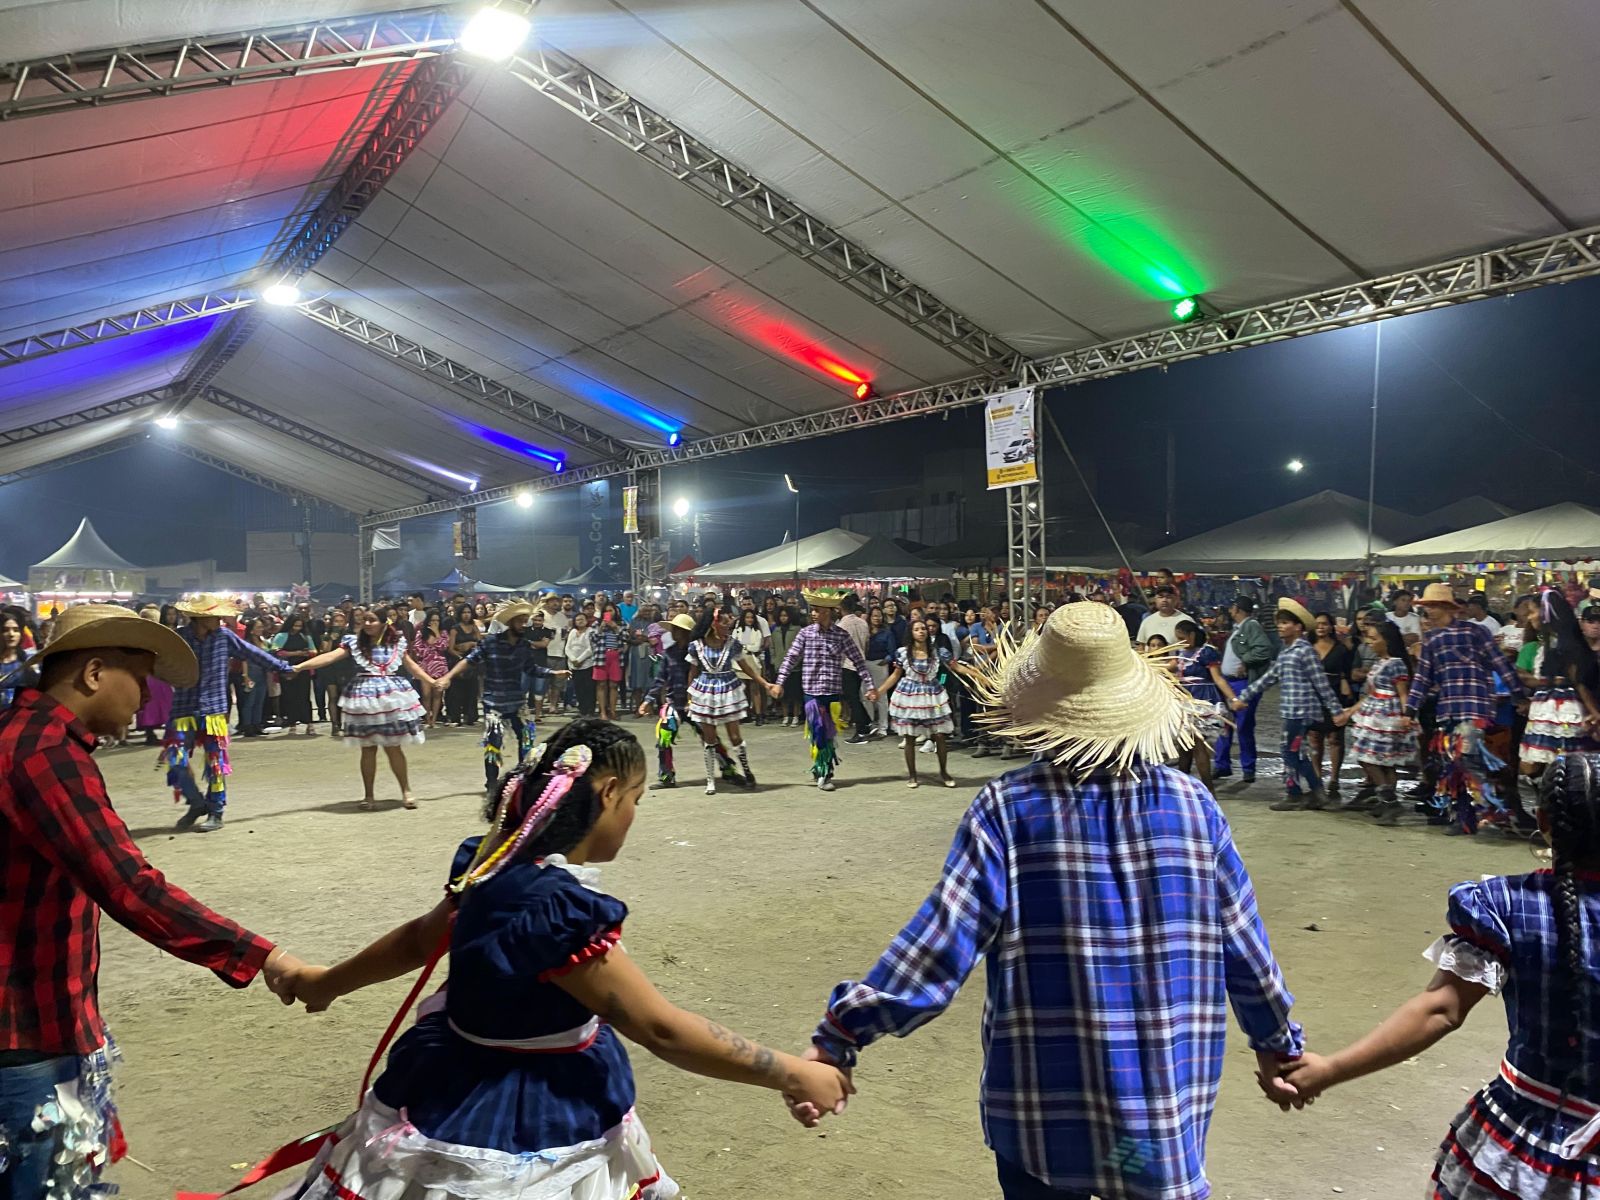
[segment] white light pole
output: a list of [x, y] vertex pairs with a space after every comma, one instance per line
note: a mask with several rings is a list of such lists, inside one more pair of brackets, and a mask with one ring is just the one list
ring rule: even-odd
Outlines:
[[794, 552], [794, 589], [797, 601], [799, 596], [799, 490], [788, 473], [784, 473], [783, 477], [787, 490], [794, 495], [794, 523], [793, 530]]

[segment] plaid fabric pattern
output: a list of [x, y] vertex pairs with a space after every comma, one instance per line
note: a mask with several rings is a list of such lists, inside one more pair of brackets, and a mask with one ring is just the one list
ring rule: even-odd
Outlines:
[[526, 635], [514, 642], [503, 632], [484, 638], [475, 649], [465, 656], [465, 661], [484, 664], [483, 708], [502, 714], [514, 713], [527, 703], [527, 691], [523, 682], [524, 676], [540, 677], [551, 674], [550, 670], [534, 662], [534, 649]]
[[1280, 685], [1281, 718], [1315, 723], [1322, 720], [1324, 711], [1330, 714], [1339, 712], [1343, 707], [1331, 686], [1321, 660], [1309, 640], [1302, 637], [1285, 647], [1264, 675], [1250, 685], [1238, 698], [1247, 703], [1261, 695], [1274, 684]]
[[835, 625], [824, 629], [816, 624], [803, 629], [795, 638], [778, 671], [775, 682], [781, 687], [802, 658], [801, 676], [803, 692], [809, 696], [826, 696], [841, 693], [843, 665], [847, 659], [864, 680], [870, 680], [870, 672], [861, 649], [846, 631]]
[[186, 717], [226, 716], [229, 711], [229, 663], [234, 659], [252, 663], [268, 671], [291, 672], [294, 665], [249, 643], [227, 626], [220, 627], [204, 639], [196, 638], [192, 625], [176, 630], [192, 648], [199, 662], [198, 682], [192, 687], [175, 689], [171, 713], [173, 718]]
[[1498, 675], [1512, 695], [1520, 698], [1526, 694], [1514, 669], [1486, 629], [1469, 622], [1456, 621], [1445, 627], [1425, 631], [1417, 657], [1416, 668], [1407, 701], [1408, 711], [1415, 713], [1426, 698], [1437, 695], [1436, 722], [1442, 726], [1471, 721], [1493, 721], [1497, 704], [1490, 675]]
[[273, 944], [213, 912], [170, 883], [145, 860], [109, 801], [102, 776], [90, 755], [95, 739], [66, 709], [44, 693], [26, 689], [0, 717], [0, 1011], [0, 1050], [27, 1050], [55, 1054], [90, 1054], [106, 1041], [97, 999], [98, 927], [101, 910], [145, 940], [175, 956], [214, 971], [226, 982], [243, 988], [261, 970]]
[[937, 886], [866, 977], [837, 986], [813, 1041], [840, 1062], [854, 1063], [856, 1050], [887, 1034], [905, 1036], [947, 1008], [981, 955], [986, 958], [987, 999], [982, 1029], [986, 1061], [981, 1105], [987, 1145], [1055, 1188], [1089, 1192], [1108, 1200], [1200, 1200], [1210, 1192], [1203, 1171], [1206, 1134], [1220, 1076], [1229, 1001], [1253, 1048], [1296, 1056], [1303, 1048], [1301, 1028], [1288, 1018], [1293, 998], [1287, 990], [1257, 912], [1251, 881], [1214, 799], [1199, 783], [1165, 766], [1074, 782], [1051, 762], [1037, 761], [987, 784], [962, 819]]

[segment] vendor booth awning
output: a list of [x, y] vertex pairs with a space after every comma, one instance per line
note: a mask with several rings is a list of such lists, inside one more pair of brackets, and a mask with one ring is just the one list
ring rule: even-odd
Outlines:
[[1585, 560], [1600, 556], [1600, 510], [1578, 503], [1568, 502], [1492, 521], [1453, 533], [1390, 547], [1377, 557], [1384, 564], [1440, 564], [1502, 562], [1523, 563]]
[[561, 579], [556, 586], [565, 588], [578, 587], [601, 590], [623, 588], [627, 586], [610, 577], [608, 571], [596, 565], [585, 572]]
[[[1292, 503], [1171, 544], [1140, 556], [1138, 567], [1220, 575], [1243, 574], [1255, 575], [1362, 570], [1366, 565], [1368, 502], [1330, 489]], [[1421, 533], [1421, 519], [1378, 505], [1373, 512], [1372, 550], [1383, 551]]]
[[835, 528], [745, 555], [697, 567], [687, 573], [675, 573], [675, 578], [691, 578], [695, 580], [736, 582], [808, 575], [821, 566], [856, 551], [870, 540], [869, 535]]
[[14, 580], [0, 573], [0, 591], [7, 591], [20, 590], [25, 586], [20, 581]]
[[536, 595], [557, 589], [559, 585], [554, 582], [540, 579], [536, 579], [514, 590], [523, 594]]
[[1481, 495], [1473, 495], [1440, 507], [1424, 514], [1419, 518], [1424, 529], [1420, 536], [1431, 537], [1482, 525], [1516, 515], [1516, 510], [1491, 500]]
[[50, 556], [32, 565], [29, 572], [29, 590], [49, 595], [86, 597], [121, 596], [142, 592], [146, 585], [146, 570], [128, 561], [109, 547], [95, 529], [89, 519], [85, 516], [70, 539]]
[[813, 567], [808, 573], [814, 578], [829, 578], [845, 580], [920, 580], [948, 578], [953, 572], [949, 566], [933, 562], [901, 547], [888, 538], [872, 536], [860, 546], [836, 558]]
[[448, 573], [445, 577], [435, 581], [429, 586], [434, 590], [465, 590], [471, 588], [474, 581], [458, 568]]

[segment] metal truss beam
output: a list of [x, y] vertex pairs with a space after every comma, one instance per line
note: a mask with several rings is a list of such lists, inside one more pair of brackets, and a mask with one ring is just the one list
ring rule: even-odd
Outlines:
[[514, 57], [507, 66], [510, 73], [873, 304], [976, 368], [992, 375], [1009, 375], [1020, 369], [1022, 354], [784, 195], [574, 59], [549, 45], [539, 44], [529, 57]]
[[294, 488], [275, 478], [261, 474], [225, 458], [220, 457], [183, 442], [180, 438], [162, 440], [160, 444], [165, 448], [201, 464], [266, 489], [286, 495], [303, 504], [315, 504], [345, 512], [351, 511], [331, 501], [314, 496]]
[[574, 445], [615, 459], [604, 477], [624, 471], [637, 452], [630, 445], [589, 426], [550, 405], [531, 398], [433, 350], [344, 309], [325, 299], [305, 301], [296, 307], [304, 315], [358, 343], [435, 380], [494, 410], [499, 415], [511, 414], [523, 422]]
[[166, 393], [160, 389], [126, 397], [77, 412], [0, 432], [0, 447], [9, 448], [114, 417], [155, 408], [166, 400]]
[[[977, 376], [745, 430], [698, 439], [676, 447], [636, 451], [630, 466], [636, 470], [694, 461], [942, 412], [981, 402], [986, 396], [1010, 387], [1066, 385], [1329, 330], [1600, 274], [1600, 225], [1463, 257], [1377, 279], [1230, 313], [1185, 326], [1164, 329], [1027, 362], [1008, 380]], [[627, 473], [627, 465], [598, 464], [524, 484], [481, 491], [474, 499], [480, 504], [509, 499], [519, 490], [543, 491]], [[366, 519], [373, 524], [448, 511], [453, 505], [446, 503], [392, 510]]]
[[118, 438], [12, 472], [0, 474], [0, 486], [16, 483], [45, 475], [64, 468], [95, 460], [130, 448], [145, 440], [145, 436], [141, 433]]
[[337, 438], [270, 411], [248, 400], [216, 387], [207, 387], [199, 398], [212, 405], [252, 421], [274, 431], [367, 470], [392, 479], [427, 495], [448, 489], [448, 485], [431, 479]]
[[244, 290], [231, 290], [176, 300], [112, 316], [103, 317], [71, 327], [38, 334], [0, 344], [0, 367], [10, 366], [33, 359], [63, 352], [146, 331], [244, 309], [255, 303], [254, 295]]
[[[381, 191], [464, 87], [473, 69], [450, 53], [424, 62], [413, 71], [334, 186], [286, 244], [274, 263], [257, 274], [268, 281], [297, 280], [317, 263]], [[211, 335], [185, 374], [175, 412], [180, 410], [206, 387], [258, 329], [263, 315], [256, 310], [241, 313]]]
[[439, 54], [454, 48], [457, 20], [449, 5], [404, 12], [232, 32], [118, 48], [86, 51], [0, 66], [0, 120], [140, 99], [176, 95], [251, 82], [357, 68]]

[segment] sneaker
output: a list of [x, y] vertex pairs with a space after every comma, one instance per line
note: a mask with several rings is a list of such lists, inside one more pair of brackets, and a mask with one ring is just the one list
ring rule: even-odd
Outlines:
[[1351, 797], [1340, 804], [1340, 811], [1357, 811], [1366, 809], [1377, 797], [1378, 789], [1370, 784], [1363, 784]]
[[716, 795], [716, 783], [714, 778], [707, 778], [705, 786], [705, 795]]
[[992, 747], [985, 744], [980, 744], [977, 749], [973, 751], [972, 757], [977, 758], [983, 758], [991, 756], [997, 753]]
[[1218, 779], [1231, 778], [1233, 775], [1233, 770], [1231, 768], [1224, 770], [1213, 770], [1213, 780]]
[[757, 781], [752, 771], [746, 769], [741, 778], [741, 782], [744, 787], [753, 789], [756, 785]]
[[1283, 798], [1269, 806], [1270, 810], [1282, 812], [1291, 811], [1302, 811], [1306, 806], [1306, 797], [1302, 794], [1297, 792], [1286, 794]]
[[194, 826], [207, 812], [207, 808], [204, 804], [197, 806], [191, 805], [178, 820], [175, 827], [180, 830], [186, 830]]
[[853, 735], [846, 740], [846, 744], [856, 745], [865, 744], [870, 740], [865, 734], [857, 732], [852, 734]]
[[836, 787], [831, 776], [818, 777], [816, 784], [818, 790], [828, 792], [836, 791]]
[[1382, 794], [1373, 809], [1373, 815], [1377, 825], [1391, 827], [1397, 825], [1403, 809], [1403, 805], [1393, 793], [1389, 792]]
[[219, 830], [223, 827], [223, 818], [221, 812], [209, 812], [202, 823], [196, 827], [196, 832], [213, 832]]
[[661, 774], [658, 778], [658, 786], [664, 788], [674, 788], [676, 785], [675, 773], [669, 772]]
[[920, 787], [917, 777], [911, 777], [908, 781], [906, 786], [910, 789], [916, 789]]
[[1340, 786], [1336, 779], [1330, 781], [1326, 787], [1326, 793], [1330, 798], [1339, 799], [1341, 795]]
[[932, 753], [936, 750], [932, 739], [927, 739], [918, 745], [918, 752], [923, 753]]
[[1304, 808], [1309, 811], [1319, 811], [1328, 807], [1329, 792], [1323, 788], [1318, 788], [1305, 797]]
[[1246, 772], [1241, 775], [1240, 782], [1242, 786], [1248, 787], [1256, 782], [1256, 775], [1252, 772]]

